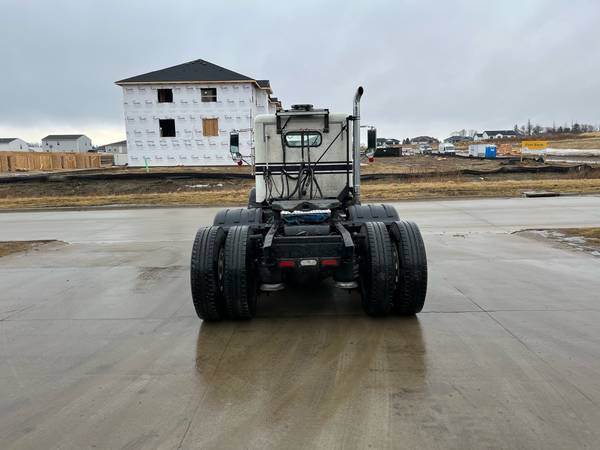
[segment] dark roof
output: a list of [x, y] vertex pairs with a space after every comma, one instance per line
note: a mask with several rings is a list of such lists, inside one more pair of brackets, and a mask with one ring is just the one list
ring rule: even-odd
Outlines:
[[102, 148], [110, 146], [125, 145], [126, 145], [127, 141], [126, 140], [122, 140], [122, 141], [115, 142], [103, 145], [98, 147], [98, 148]]
[[438, 139], [435, 138], [430, 136], [418, 136], [411, 139], [411, 142], [419, 142], [423, 141], [432, 142], [439, 142]]
[[0, 143], [5, 144], [5, 143], [9, 143], [17, 139], [18, 138], [0, 138]]
[[[116, 84], [125, 83], [148, 82], [173, 82], [196, 81], [255, 81], [254, 79], [211, 63], [201, 59], [196, 60], [163, 69], [158, 70], [117, 81]], [[264, 81], [268, 84], [268, 80], [259, 80]]]
[[259, 87], [264, 88], [271, 88], [269, 80], [256, 80], [257, 83]]
[[51, 139], [52, 140], [75, 140], [86, 135], [80, 134], [66, 134], [62, 135], [49, 135], [43, 138], [42, 137], [42, 141]]
[[496, 135], [500, 134], [505, 135], [517, 135], [518, 133], [513, 130], [485, 130], [484, 133], [486, 133], [489, 135]]
[[458, 135], [460, 136], [451, 136], [443, 140], [445, 141], [443, 142], [450, 143], [465, 141], [472, 140], [472, 137], [466, 136], [462, 136]]

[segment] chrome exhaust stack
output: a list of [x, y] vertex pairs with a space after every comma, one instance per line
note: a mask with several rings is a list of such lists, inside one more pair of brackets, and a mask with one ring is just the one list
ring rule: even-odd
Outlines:
[[363, 87], [359, 86], [355, 94], [353, 112], [353, 181], [355, 202], [360, 205], [360, 101], [364, 91]]

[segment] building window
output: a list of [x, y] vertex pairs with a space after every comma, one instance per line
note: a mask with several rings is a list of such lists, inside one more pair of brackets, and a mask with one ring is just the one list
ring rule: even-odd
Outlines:
[[204, 119], [202, 120], [203, 128], [203, 135], [206, 136], [218, 136], [219, 134], [218, 125], [218, 121], [217, 117], [212, 119]]
[[173, 119], [160, 119], [159, 121], [160, 135], [162, 137], [176, 137], [175, 120]]
[[158, 102], [161, 103], [172, 103], [173, 101], [173, 94], [172, 89], [157, 89], [158, 97]]
[[201, 101], [204, 102], [216, 102], [217, 100], [217, 89], [215, 88], [205, 88], [201, 89]]

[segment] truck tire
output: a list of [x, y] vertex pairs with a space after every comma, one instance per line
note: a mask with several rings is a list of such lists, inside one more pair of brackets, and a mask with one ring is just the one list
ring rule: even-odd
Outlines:
[[224, 286], [224, 295], [229, 317], [233, 319], [250, 319], [255, 316], [256, 310], [257, 294], [255, 281], [256, 277], [252, 265], [251, 251], [249, 237], [249, 226], [232, 226], [229, 230], [225, 243]]
[[386, 204], [366, 204], [364, 205], [352, 205], [348, 207], [348, 220], [356, 224], [362, 224], [368, 222], [383, 222], [387, 225], [400, 219], [396, 210], [392, 205]]
[[260, 225], [263, 221], [263, 211], [259, 208], [228, 208], [219, 211], [214, 218], [213, 225], [223, 227], [227, 232], [231, 226], [245, 225]]
[[390, 228], [390, 234], [396, 250], [398, 265], [396, 283], [396, 288], [394, 293], [392, 310], [395, 314], [404, 315], [414, 315], [421, 311], [424, 305], [427, 289], [427, 261], [424, 243], [418, 227], [414, 222], [401, 220], [393, 223]]
[[227, 310], [223, 293], [223, 277], [224, 249], [226, 237], [224, 230], [219, 227], [213, 226], [209, 227], [201, 227], [196, 234], [192, 250], [190, 274], [192, 296], [194, 307], [199, 318], [206, 321], [216, 321], [226, 317]]
[[384, 222], [366, 222], [361, 226], [361, 231], [365, 236], [360, 267], [360, 278], [362, 305], [365, 313], [371, 316], [385, 316], [390, 313], [392, 305], [392, 298], [395, 288], [395, 263], [392, 250], [392, 243]]

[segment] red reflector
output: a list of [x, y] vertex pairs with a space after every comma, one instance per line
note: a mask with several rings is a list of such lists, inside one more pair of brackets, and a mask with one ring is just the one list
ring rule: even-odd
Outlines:
[[337, 259], [323, 259], [321, 262], [322, 266], [332, 267], [333, 266], [338, 266], [339, 262]]
[[295, 262], [292, 260], [280, 260], [279, 262], [279, 266], [282, 268], [294, 268], [295, 266]]

